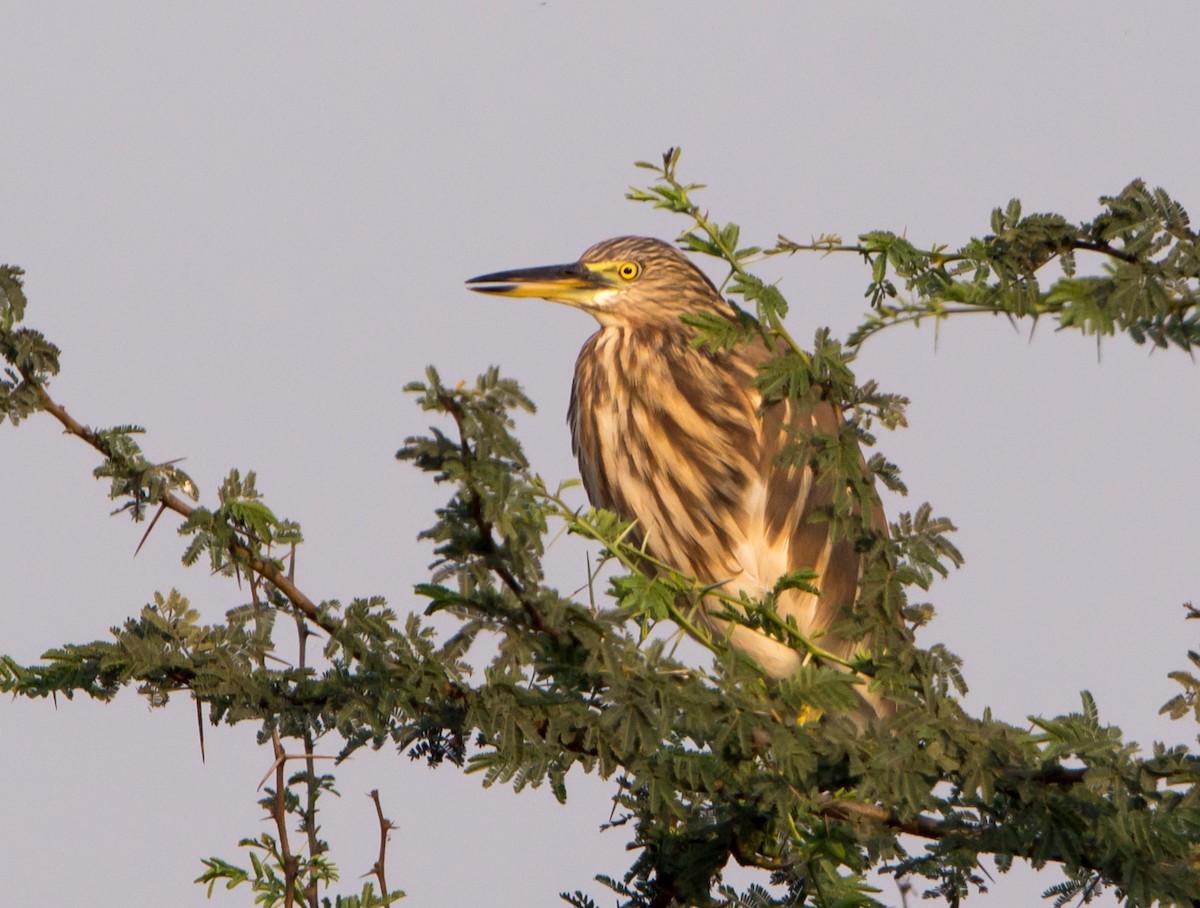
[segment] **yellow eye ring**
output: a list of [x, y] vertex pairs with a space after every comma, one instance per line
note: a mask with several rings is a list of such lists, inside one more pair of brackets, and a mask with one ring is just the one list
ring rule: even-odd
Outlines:
[[618, 275], [623, 279], [629, 281], [636, 279], [642, 270], [639, 265], [633, 262], [624, 262], [619, 265], [618, 270]]

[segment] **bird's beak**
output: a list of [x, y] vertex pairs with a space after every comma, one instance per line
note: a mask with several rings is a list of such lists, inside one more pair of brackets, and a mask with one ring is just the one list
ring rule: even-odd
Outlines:
[[465, 281], [469, 289], [483, 293], [513, 297], [535, 297], [557, 302], [572, 303], [590, 302], [601, 291], [614, 289], [614, 283], [603, 274], [593, 270], [583, 263], [576, 263], [519, 269], [482, 275]]

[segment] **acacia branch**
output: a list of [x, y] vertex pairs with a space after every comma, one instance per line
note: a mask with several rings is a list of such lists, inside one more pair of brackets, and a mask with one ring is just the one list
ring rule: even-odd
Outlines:
[[[315, 745], [313, 733], [309, 724], [305, 723], [302, 737], [304, 750], [306, 803], [303, 812], [303, 830], [307, 836], [310, 859], [318, 857], [326, 848], [318, 836], [317, 815], [317, 802], [320, 795], [320, 786], [315, 769]], [[306, 668], [307, 644], [308, 638], [312, 633], [303, 617], [296, 615], [295, 620], [298, 637], [298, 667], [302, 669]], [[306, 888], [306, 893], [313, 908], [317, 907], [317, 881], [315, 873], [311, 873]], [[293, 576], [294, 569], [294, 546], [289, 567], [289, 580]]]
[[[270, 561], [257, 556], [245, 544], [235, 541], [230, 547], [230, 554], [254, 574], [269, 582], [278, 589], [299, 613], [331, 634], [338, 632], [338, 625], [322, 615], [316, 604], [295, 585], [292, 580]], [[82, 440], [106, 457], [112, 456], [99, 433], [83, 425], [49, 395], [42, 382], [26, 380], [36, 391], [43, 409], [56, 418], [68, 433]], [[188, 520], [195, 514], [195, 508], [174, 494], [164, 490], [155, 502]]]
[[[823, 817], [849, 822], [863, 820], [879, 824], [899, 832], [931, 840], [941, 840], [952, 834], [960, 835], [970, 830], [924, 814], [902, 821], [894, 812], [883, 806], [843, 800], [834, 800], [832, 795], [825, 795], [817, 811]], [[1087, 767], [1074, 768], [1052, 766], [1042, 770], [1027, 770], [1012, 768], [1004, 772], [1004, 777], [1029, 781], [1050, 785], [1071, 786], [1083, 782]], [[569, 752], [592, 757], [598, 756], [600, 748], [588, 743], [588, 734], [583, 728], [568, 736], [560, 729], [555, 742]], [[718, 793], [700, 779], [685, 785], [681, 779], [675, 779], [676, 784], [700, 795], [711, 796]], [[545, 739], [549, 735], [550, 724], [547, 719], [534, 724], [534, 731]]]
[[276, 783], [270, 817], [275, 821], [279, 845], [279, 856], [285, 879], [285, 908], [293, 908], [295, 895], [295, 886], [298, 876], [299, 858], [291, 852], [288, 837], [284, 769], [287, 758], [277, 728], [272, 733], [272, 743], [275, 756], [274, 771], [276, 778]]
[[1105, 255], [1119, 260], [1128, 264], [1147, 264], [1135, 255], [1112, 246], [1106, 242], [1098, 242], [1078, 240], [1072, 240], [1071, 245], [1072, 250], [1089, 251]]
[[896, 831], [932, 840], [939, 840], [947, 836], [951, 831], [944, 822], [924, 815], [919, 815], [913, 819], [901, 821], [893, 812], [882, 806], [855, 802], [829, 800], [819, 807], [818, 812], [821, 816], [844, 821], [866, 820], [883, 825]]
[[[853, 253], [868, 259], [883, 252], [881, 248], [867, 245], [817, 241], [810, 243], [798, 243], [780, 235], [775, 248], [767, 254], [806, 252], [833, 253]], [[1098, 253], [1129, 264], [1147, 264], [1134, 254], [1113, 246], [1107, 242], [1072, 239], [1068, 245], [1070, 251], [1085, 251]], [[919, 255], [940, 266], [956, 262], [968, 260], [968, 256], [918, 248], [913, 250]], [[1061, 254], [1056, 252], [1054, 258]]]
[[380, 833], [379, 854], [372, 870], [379, 883], [381, 896], [386, 899], [389, 893], [386, 881], [386, 850], [390, 833], [395, 827], [391, 820], [384, 818], [378, 790], [373, 790], [368, 794], [375, 806]]

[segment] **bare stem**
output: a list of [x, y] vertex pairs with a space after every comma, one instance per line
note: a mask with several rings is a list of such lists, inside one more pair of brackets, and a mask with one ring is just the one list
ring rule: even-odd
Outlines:
[[386, 850], [390, 833], [395, 827], [392, 821], [384, 817], [378, 790], [373, 790], [368, 794], [375, 806], [379, 828], [379, 854], [377, 860], [373, 866], [372, 871], [378, 880], [381, 896], [386, 899], [388, 897], [389, 891], [386, 881]]
[[271, 816], [275, 823], [279, 842], [279, 855], [285, 878], [285, 908], [293, 908], [294, 904], [295, 885], [298, 874], [299, 859], [291, 851], [288, 836], [285, 791], [285, 766], [287, 758], [278, 731], [274, 730], [272, 734], [272, 740], [275, 757], [275, 785], [274, 800]]
[[[315, 770], [314, 742], [311, 730], [306, 726], [303, 735], [304, 760], [306, 769], [306, 791], [307, 795], [303, 818], [303, 828], [307, 837], [310, 858], [314, 858], [324, 850], [318, 834], [317, 819], [317, 804], [320, 793], [320, 789]], [[295, 615], [298, 638], [298, 666], [301, 670], [306, 667], [307, 638], [312, 634], [303, 616]], [[308, 881], [305, 891], [311, 908], [318, 908], [318, 889], [315, 874]], [[294, 556], [289, 567], [289, 576], [294, 572]]]

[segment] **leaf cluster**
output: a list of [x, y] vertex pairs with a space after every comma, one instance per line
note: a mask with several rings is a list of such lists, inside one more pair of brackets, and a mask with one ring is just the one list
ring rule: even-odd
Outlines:
[[[1163, 348], [1174, 346], [1190, 351], [1200, 339], [1200, 241], [1183, 207], [1160, 188], [1151, 189], [1136, 179], [1116, 195], [1100, 197], [1101, 212], [1091, 221], [1074, 224], [1057, 214], [1024, 214], [1017, 198], [992, 213], [990, 233], [972, 239], [954, 251], [943, 245], [920, 249], [903, 236], [884, 230], [863, 233], [854, 245], [842, 245], [840, 238], [827, 236], [805, 245], [780, 235], [767, 254], [844, 251], [859, 253], [872, 271], [866, 294], [872, 309], [848, 341], [854, 347], [887, 327], [974, 313], [1001, 315], [1011, 320], [1049, 318], [1060, 329], [1073, 329], [1100, 339], [1123, 332], [1137, 343]], [[1099, 262], [1099, 273], [1080, 274], [1080, 255]], [[1057, 264], [1058, 275], [1047, 269]]]
[[23, 286], [23, 269], [10, 265], [0, 265], [0, 357], [6, 363], [0, 378], [0, 425], [6, 418], [14, 425], [41, 409], [41, 402], [37, 392], [38, 383], [58, 373], [59, 367], [59, 350], [38, 331], [20, 326], [27, 304]]

